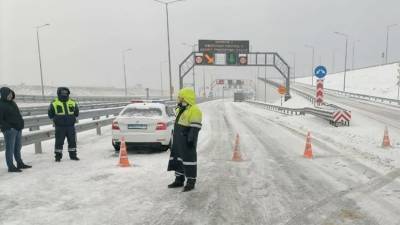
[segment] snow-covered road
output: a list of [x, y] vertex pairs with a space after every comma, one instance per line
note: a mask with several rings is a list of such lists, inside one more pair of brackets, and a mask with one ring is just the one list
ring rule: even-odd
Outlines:
[[[313, 144], [316, 157], [312, 161], [302, 157], [305, 143], [305, 132], [294, 123], [284, 123], [289, 117], [266, 111], [255, 106], [245, 103], [234, 103], [228, 100], [219, 100], [200, 104], [205, 116], [198, 147], [199, 177], [195, 191], [187, 193], [165, 188], [173, 179], [173, 174], [165, 172], [170, 152], [146, 154], [130, 153], [129, 158], [135, 166], [130, 168], [120, 168], [116, 166], [117, 158], [112, 149], [109, 129], [100, 137], [94, 135], [94, 131], [79, 134], [79, 154], [82, 160], [76, 163], [65, 158], [61, 164], [53, 163], [52, 140], [44, 144], [44, 155], [34, 155], [30, 146], [24, 149], [24, 159], [31, 164], [35, 167], [20, 174], [8, 174], [5, 169], [0, 170], [0, 223], [5, 225], [24, 224], [40, 225], [49, 224], [161, 224], [235, 224], [308, 225], [312, 224], [331, 225], [335, 224], [392, 225], [400, 224], [400, 170], [395, 167], [387, 168], [385, 166], [336, 146], [333, 139], [316, 139]], [[240, 149], [244, 158], [243, 162], [231, 162], [235, 134], [240, 134]], [[328, 130], [321, 129], [326, 125], [316, 122], [314, 129], [320, 128], [321, 135], [328, 135]], [[297, 120], [306, 120], [310, 117], [298, 117]], [[0, 160], [4, 161], [4, 156], [0, 156]]]

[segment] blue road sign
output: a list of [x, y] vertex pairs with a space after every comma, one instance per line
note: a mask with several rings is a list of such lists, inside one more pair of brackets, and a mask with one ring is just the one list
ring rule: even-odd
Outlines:
[[327, 73], [327, 71], [326, 67], [325, 67], [321, 65], [319, 66], [317, 66], [314, 71], [315, 76], [321, 79], [325, 77]]

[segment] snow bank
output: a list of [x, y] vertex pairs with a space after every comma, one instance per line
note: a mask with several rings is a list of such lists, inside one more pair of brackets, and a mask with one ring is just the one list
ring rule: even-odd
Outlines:
[[[357, 70], [347, 71], [346, 80], [346, 91], [351, 92], [370, 95], [388, 98], [397, 98], [397, 83], [399, 74], [397, 70], [400, 68], [400, 63], [395, 63], [386, 65], [366, 68]], [[325, 77], [324, 85], [327, 88], [339, 90], [343, 90], [343, 72], [341, 73], [330, 74]], [[310, 76], [305, 78], [300, 78], [296, 79], [296, 82], [311, 84], [311, 80]], [[315, 78], [314, 80], [314, 86], [315, 84]]]

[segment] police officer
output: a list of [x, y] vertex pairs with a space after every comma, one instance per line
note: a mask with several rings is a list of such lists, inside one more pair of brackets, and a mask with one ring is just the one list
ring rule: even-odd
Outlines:
[[185, 178], [187, 181], [185, 187], [183, 188], [183, 192], [191, 191], [195, 186], [197, 175], [197, 151], [196, 153], [198, 135], [202, 125], [202, 113], [196, 104], [196, 98], [194, 90], [191, 88], [184, 88], [180, 90], [178, 97], [178, 105], [176, 111], [177, 116], [175, 121], [173, 139], [170, 158], [168, 166], [168, 171], [175, 171], [175, 181], [168, 186], [168, 188], [175, 188], [184, 186]]
[[63, 154], [62, 154], [65, 137], [67, 138], [68, 144], [68, 149], [69, 155], [71, 160], [80, 160], [77, 156], [76, 145], [76, 135], [75, 126], [76, 118], [79, 114], [78, 104], [74, 100], [69, 98], [70, 92], [69, 88], [63, 87], [59, 87], [57, 90], [57, 95], [58, 97], [53, 100], [49, 107], [48, 114], [49, 118], [53, 120], [55, 127], [55, 161], [60, 162], [62, 158]]

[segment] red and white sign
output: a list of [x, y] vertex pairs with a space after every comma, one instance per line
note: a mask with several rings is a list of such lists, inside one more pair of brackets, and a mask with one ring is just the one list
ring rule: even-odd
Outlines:
[[220, 85], [224, 85], [224, 80], [218, 80], [217, 79], [216, 84]]
[[323, 81], [322, 79], [318, 79], [317, 81], [316, 92], [316, 102], [318, 106], [322, 105], [323, 104], [324, 90], [323, 85]]
[[196, 64], [202, 64], [203, 62], [203, 57], [201, 56], [196, 56], [195, 59]]
[[248, 62], [247, 57], [248, 56], [239, 56], [239, 61], [240, 65], [247, 65]]
[[351, 119], [351, 112], [349, 111], [340, 110], [335, 112], [334, 112], [332, 116], [333, 116], [333, 122], [337, 123], [338, 122], [349, 122]]

